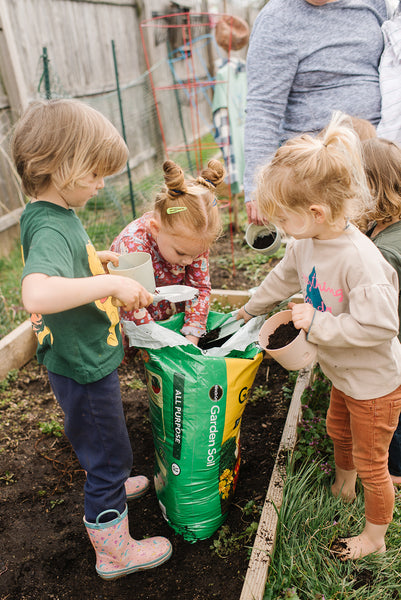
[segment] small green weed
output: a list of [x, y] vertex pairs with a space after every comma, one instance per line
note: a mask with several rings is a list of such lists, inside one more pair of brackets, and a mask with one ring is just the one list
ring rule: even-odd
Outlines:
[[255, 519], [252, 522], [248, 523], [244, 529], [240, 532], [232, 533], [228, 525], [224, 525], [219, 529], [217, 538], [215, 539], [210, 547], [220, 558], [226, 558], [231, 554], [236, 552], [250, 545], [258, 529], [258, 524], [262, 508], [262, 507], [253, 500], [249, 500], [242, 510], [243, 517]]
[[51, 500], [50, 503], [50, 510], [52, 510], [58, 505], [60, 505], [64, 503], [66, 501], [63, 499], [58, 499], [54, 500]]
[[242, 510], [244, 516], [249, 517], [255, 517], [259, 518], [262, 510], [262, 506], [256, 503], [254, 500], [249, 500], [245, 506]]
[[140, 380], [136, 378], [133, 378], [132, 381], [127, 381], [126, 384], [130, 389], [137, 390], [141, 390], [146, 388], [146, 385]]
[[227, 525], [223, 525], [219, 530], [217, 539], [213, 540], [213, 544], [209, 547], [221, 558], [226, 558], [230, 555], [240, 550], [245, 546], [249, 545], [251, 541], [256, 533], [258, 527], [258, 523], [254, 521], [241, 532], [237, 533], [231, 533], [230, 527]]
[[286, 384], [282, 386], [283, 396], [283, 397], [286, 401], [290, 401], [292, 397], [298, 375], [298, 371], [290, 371], [288, 374], [288, 378]]
[[15, 474], [7, 470], [3, 476], [0, 476], [0, 480], [2, 483], [3, 481], [5, 485], [10, 485], [16, 483]]
[[17, 380], [19, 373], [18, 369], [13, 369], [9, 371], [7, 375], [4, 379], [0, 381], [0, 392], [3, 392], [8, 390], [13, 383]]
[[268, 384], [266, 383], [265, 385], [261, 385], [254, 388], [253, 388], [250, 396], [248, 402], [251, 405], [257, 404], [260, 400], [266, 401], [271, 394], [271, 390], [268, 389]]
[[[288, 588], [284, 591], [280, 597], [280, 598], [284, 598], [286, 600], [300, 600], [297, 590], [293, 587], [294, 588]], [[313, 600], [325, 600], [325, 596], [319, 593], [318, 593], [313, 596]]]
[[296, 590], [295, 588], [287, 588], [283, 593], [282, 597], [287, 600], [300, 600]]
[[62, 436], [63, 432], [63, 427], [59, 422], [55, 420], [51, 420], [50, 422], [39, 422], [39, 427], [42, 433], [46, 435], [52, 435], [58, 438]]

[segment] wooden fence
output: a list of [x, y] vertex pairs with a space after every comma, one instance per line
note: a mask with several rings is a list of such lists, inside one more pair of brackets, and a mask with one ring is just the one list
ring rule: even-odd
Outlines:
[[[7, 155], [10, 132], [21, 111], [31, 100], [45, 95], [43, 48], [47, 50], [52, 96], [76, 97], [88, 102], [107, 116], [121, 130], [118, 100], [116, 92], [116, 79], [111, 42], [114, 41], [124, 108], [126, 136], [130, 152], [130, 164], [140, 177], [147, 174], [163, 157], [163, 149], [153, 96], [151, 92], [141, 37], [141, 23], [157, 15], [183, 11], [179, 4], [162, 0], [0, 0], [0, 256], [8, 253], [10, 242], [18, 232], [18, 219], [25, 201], [18, 190], [18, 182]], [[168, 64], [168, 37], [156, 29], [148, 28], [143, 31], [156, 85], [171, 85], [173, 81]], [[181, 97], [182, 115], [178, 114], [176, 95], [166, 93], [158, 102], [158, 107], [166, 126], [165, 134], [171, 146], [182, 142], [179, 124], [181, 117], [190, 126], [191, 115], [185, 97]], [[257, 11], [236, 6], [232, 10], [252, 20]], [[199, 7], [202, 12], [207, 12], [208, 0], [194, 0], [186, 3]], [[206, 96], [201, 102], [200, 109], [204, 111], [211, 127], [211, 116]], [[215, 57], [207, 48], [208, 56], [201, 57], [203, 62], [211, 64]], [[230, 9], [229, 2], [221, 0], [221, 11]]]

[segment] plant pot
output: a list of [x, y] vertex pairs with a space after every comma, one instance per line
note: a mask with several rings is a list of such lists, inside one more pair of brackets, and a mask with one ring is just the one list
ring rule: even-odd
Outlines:
[[249, 224], [245, 234], [245, 239], [248, 245], [254, 250], [261, 253], [269, 255], [273, 254], [281, 247], [281, 236], [278, 230], [273, 224], [263, 225]]
[[305, 331], [301, 329], [296, 338], [287, 345], [281, 348], [275, 349], [271, 349], [267, 348], [270, 335], [282, 324], [289, 323], [292, 319], [292, 310], [286, 310], [277, 313], [267, 319], [259, 333], [259, 344], [266, 352], [270, 356], [276, 360], [282, 366], [288, 370], [298, 370], [311, 364], [315, 359], [317, 355], [317, 345], [307, 341]]
[[115, 275], [121, 275], [136, 280], [148, 291], [153, 294], [155, 291], [155, 283], [153, 267], [150, 254], [145, 252], [137, 252], [124, 254], [119, 256], [119, 264], [116, 268], [111, 261], [107, 265], [109, 273]]

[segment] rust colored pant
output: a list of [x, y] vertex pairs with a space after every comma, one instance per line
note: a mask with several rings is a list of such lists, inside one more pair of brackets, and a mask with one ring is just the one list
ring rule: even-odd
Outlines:
[[356, 469], [364, 488], [366, 520], [373, 524], [382, 525], [390, 523], [392, 519], [394, 504], [394, 488], [388, 470], [388, 450], [394, 432], [397, 426], [401, 407], [401, 386], [388, 395], [367, 400], [357, 400], [342, 393], [333, 386], [332, 389], [326, 424], [328, 434], [333, 441], [335, 465], [344, 470], [351, 470]]

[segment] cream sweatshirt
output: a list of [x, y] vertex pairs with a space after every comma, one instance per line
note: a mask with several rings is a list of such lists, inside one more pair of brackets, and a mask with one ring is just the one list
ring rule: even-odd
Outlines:
[[327, 240], [312, 239], [292, 240], [288, 243], [284, 258], [267, 276], [246, 305], [247, 311], [256, 316], [270, 312], [278, 303], [301, 290], [306, 301], [314, 306], [315, 312], [307, 337], [309, 341], [318, 345], [318, 361], [323, 371], [337, 389], [354, 398], [363, 400], [383, 396], [395, 390], [401, 383], [401, 345], [397, 337], [399, 329], [398, 314], [398, 278], [395, 270], [384, 258], [370, 239], [350, 224], [338, 238]]

